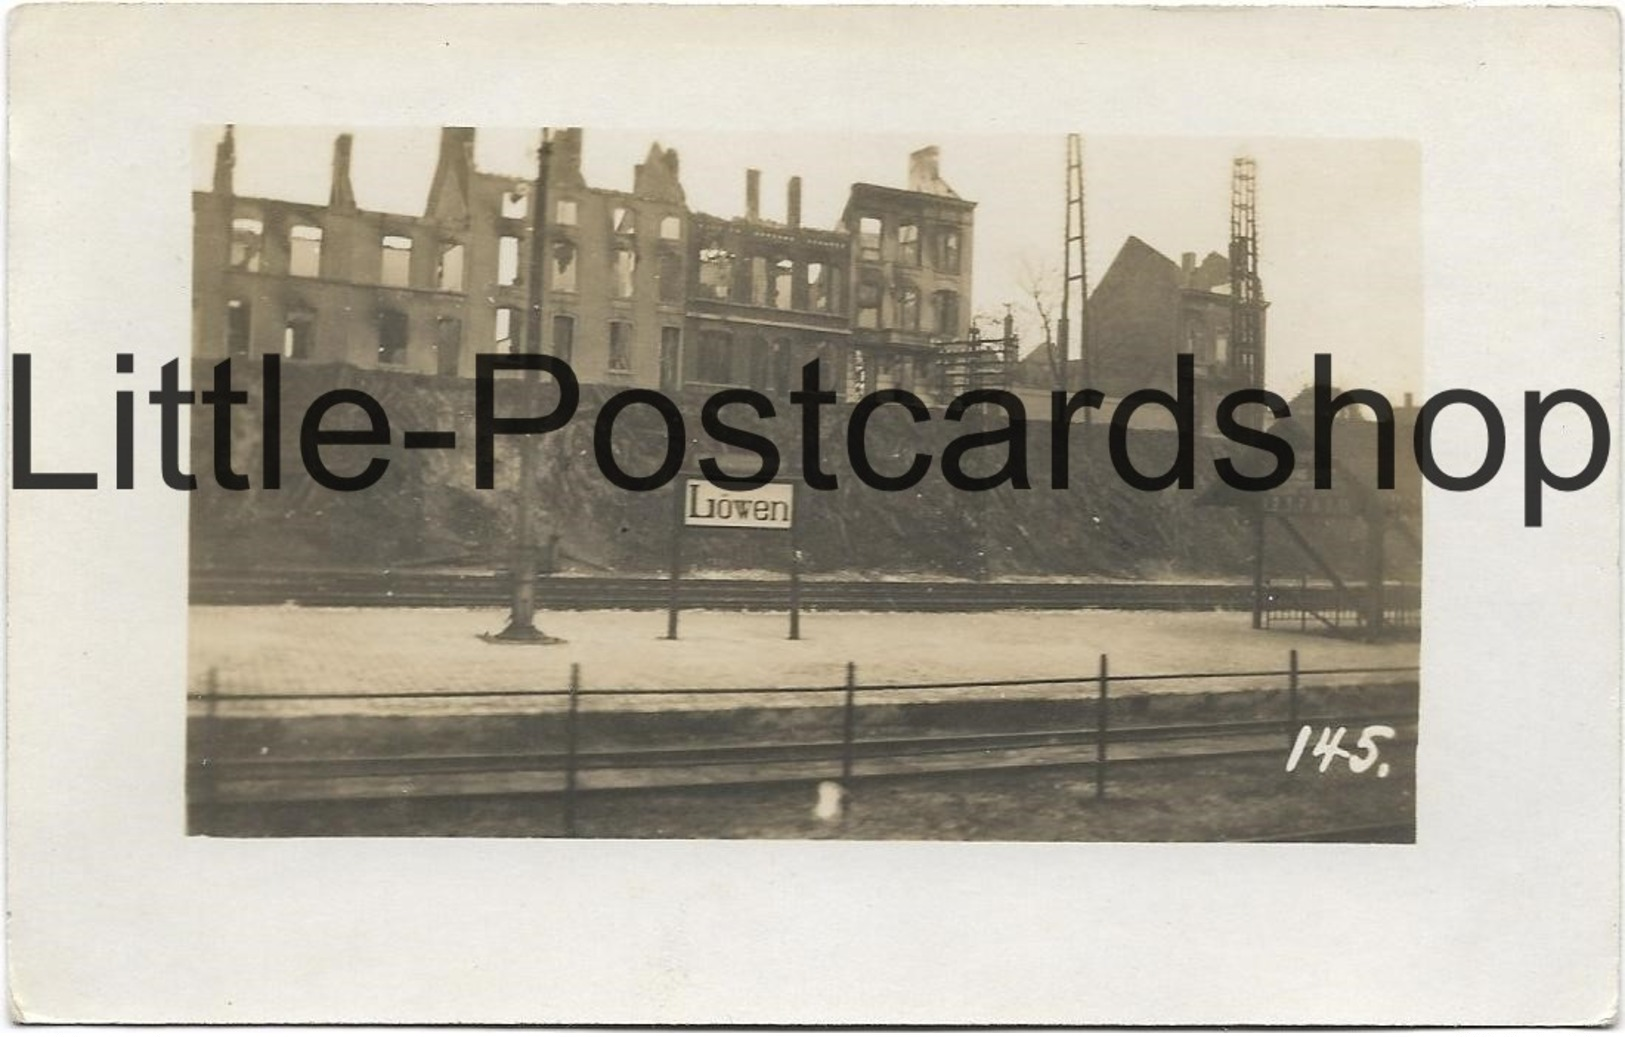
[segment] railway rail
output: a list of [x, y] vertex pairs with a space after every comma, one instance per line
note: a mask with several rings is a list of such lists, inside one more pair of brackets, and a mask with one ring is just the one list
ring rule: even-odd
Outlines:
[[[454, 797], [759, 786], [840, 778], [844, 759], [851, 779], [1101, 767], [1100, 748], [1107, 747], [1110, 767], [1204, 761], [1227, 757], [1286, 756], [1287, 723], [1271, 719], [1091, 729], [919, 735], [837, 740], [554, 751], [319, 758], [228, 757], [211, 761], [200, 803], [283, 802], [418, 797]], [[1347, 725], [1382, 722], [1396, 726], [1399, 745], [1414, 745], [1414, 714], [1300, 717], [1295, 723]]]
[[[578, 804], [583, 796], [724, 787], [740, 788], [837, 781], [846, 786], [869, 779], [958, 775], [1065, 768], [1090, 775], [1097, 799], [1108, 796], [1109, 775], [1122, 769], [1258, 756], [1283, 761], [1305, 727], [1346, 728], [1379, 723], [1389, 728], [1385, 744], [1414, 745], [1416, 720], [1413, 667], [1304, 668], [1293, 649], [1284, 670], [1112, 676], [1104, 654], [1097, 675], [941, 683], [860, 684], [853, 663], [847, 664], [845, 684], [786, 688], [627, 689], [583, 687], [578, 666], [572, 666], [568, 688], [519, 692], [308, 692], [291, 695], [216, 690], [192, 694], [188, 787], [196, 824], [214, 807], [267, 804], [541, 795], [560, 806], [564, 835], [575, 835]], [[243, 720], [218, 713], [224, 704], [250, 700], [385, 699], [439, 697], [458, 700], [492, 696], [530, 698], [537, 706], [515, 717], [556, 716], [555, 725], [529, 725], [527, 741], [479, 751], [443, 747], [445, 741], [390, 746], [382, 755], [299, 755], [297, 738], [274, 754], [232, 731]], [[791, 728], [769, 742], [721, 722], [662, 744], [628, 744], [622, 736], [585, 744], [582, 718], [596, 718], [599, 740], [608, 732], [601, 721], [619, 714], [616, 696], [778, 694], [805, 697], [802, 707], [838, 695], [840, 730]], [[1048, 687], [1077, 704], [1076, 722], [1046, 719], [1042, 728], [946, 730], [865, 730], [858, 695], [868, 706], [895, 701], [895, 694], [960, 688], [984, 704], [1020, 687]], [[1157, 720], [1141, 715], [1142, 696], [1114, 714], [1111, 690], [1117, 683], [1153, 687], [1166, 682], [1235, 681], [1284, 681], [1284, 705], [1257, 713], [1263, 699], [1240, 703], [1227, 715], [1176, 713]], [[1390, 692], [1350, 711], [1304, 695], [1303, 677], [1368, 676], [1389, 682]], [[1310, 832], [1288, 841], [1314, 841]]]
[[[975, 611], [1001, 609], [1060, 609], [1247, 610], [1253, 606], [1250, 584], [1107, 582], [1074, 583], [845, 580], [802, 579], [799, 586], [801, 608], [816, 611]], [[195, 604], [226, 605], [296, 604], [310, 606], [503, 607], [511, 601], [511, 582], [503, 572], [277, 570], [206, 570], [192, 573], [189, 599]], [[536, 598], [547, 609], [661, 610], [671, 603], [671, 583], [663, 577], [539, 577]], [[681, 607], [729, 610], [776, 610], [788, 606], [788, 581], [695, 578], [682, 580], [677, 594]], [[1335, 587], [1293, 589], [1305, 606], [1331, 609], [1340, 602]], [[1395, 588], [1392, 593], [1417, 597], [1416, 587]]]

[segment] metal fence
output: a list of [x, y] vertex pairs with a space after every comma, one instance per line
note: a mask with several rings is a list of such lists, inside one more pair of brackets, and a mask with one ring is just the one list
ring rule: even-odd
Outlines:
[[[1264, 588], [1263, 627], [1316, 631], [1359, 637], [1370, 634], [1370, 591], [1362, 585], [1339, 587], [1300, 581], [1296, 583], [1268, 582]], [[1421, 602], [1420, 588], [1412, 584], [1395, 584], [1384, 588], [1381, 626], [1384, 631], [1399, 635], [1414, 635], [1420, 630]]]
[[[940, 682], [861, 683], [856, 663], [846, 663], [843, 681], [824, 685], [765, 688], [590, 688], [576, 664], [565, 688], [518, 691], [319, 692], [292, 694], [222, 692], [212, 671], [205, 690], [188, 697], [201, 705], [192, 718], [188, 776], [189, 802], [198, 808], [222, 803], [377, 798], [378, 788], [357, 790], [355, 782], [381, 779], [392, 789], [405, 782], [412, 795], [558, 795], [564, 834], [576, 835], [580, 800], [595, 789], [664, 789], [702, 785], [756, 785], [830, 780], [845, 788], [864, 778], [1057, 767], [1090, 767], [1096, 798], [1107, 797], [1110, 772], [1124, 765], [1275, 753], [1284, 756], [1301, 724], [1415, 720], [1414, 697], [1403, 710], [1323, 717], [1303, 715], [1304, 679], [1367, 677], [1389, 683], [1418, 674], [1418, 667], [1303, 668], [1294, 649], [1284, 669], [1115, 675], [1103, 653], [1093, 674], [1062, 677]], [[550, 716], [558, 720], [525, 751], [310, 756], [235, 754], [226, 711], [232, 703], [376, 703], [413, 701], [475, 702], [525, 710], [493, 716]], [[584, 735], [582, 717], [624, 713], [629, 704], [674, 697], [717, 697], [724, 712], [750, 707], [828, 712], [828, 736], [741, 742], [725, 738], [684, 737], [681, 745], [593, 745]], [[1037, 704], [1075, 706], [1075, 724], [1019, 730], [889, 734], [865, 728], [864, 709], [892, 704], [1011, 703], [987, 695], [1031, 690]], [[1283, 700], [1271, 716], [1147, 720], [1148, 689], [1187, 688], [1191, 682], [1261, 693]], [[1199, 701], [1205, 689], [1193, 693], [1168, 695], [1165, 700]], [[1126, 687], [1142, 694], [1117, 695]]]

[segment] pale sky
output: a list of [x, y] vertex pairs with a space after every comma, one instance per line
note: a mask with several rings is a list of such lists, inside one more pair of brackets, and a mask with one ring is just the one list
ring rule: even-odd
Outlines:
[[[1338, 385], [1376, 388], [1397, 401], [1406, 391], [1420, 393], [1422, 329], [1420, 151], [1411, 142], [1337, 139], [1258, 139], [1105, 137], [1084, 135], [1084, 149], [1091, 290], [1129, 234], [1139, 237], [1177, 263], [1182, 252], [1227, 252], [1231, 161], [1244, 153], [1257, 160], [1260, 267], [1268, 312], [1268, 386], [1289, 396], [1310, 379], [1314, 352], [1331, 352]], [[583, 170], [590, 186], [627, 190], [652, 140], [678, 149], [690, 208], [726, 218], [743, 214], [745, 168], [762, 169], [762, 216], [783, 220], [787, 177], [802, 176], [804, 225], [834, 227], [853, 181], [906, 187], [908, 153], [931, 143], [941, 147], [941, 174], [960, 196], [975, 202], [974, 311], [997, 318], [1013, 303], [1026, 352], [1042, 341], [1027, 292], [1033, 271], [1047, 268], [1058, 290], [1064, 228], [1065, 137], [924, 134], [920, 136], [601, 129], [585, 129]], [[327, 202], [332, 137], [353, 132], [352, 181], [360, 208], [412, 214], [422, 213], [437, 153], [438, 128], [321, 128], [237, 127], [237, 193], [316, 203]], [[528, 178], [534, 175], [537, 129], [479, 129], [475, 163], [485, 171]], [[218, 127], [201, 127], [194, 137], [194, 187], [207, 190]]]

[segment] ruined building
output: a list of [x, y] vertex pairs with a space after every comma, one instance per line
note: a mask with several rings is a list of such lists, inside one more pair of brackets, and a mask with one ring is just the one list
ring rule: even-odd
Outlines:
[[[1256, 369], [1250, 356], [1232, 348], [1232, 267], [1226, 257], [1211, 251], [1198, 263], [1196, 253], [1185, 252], [1178, 264], [1135, 236], [1128, 237], [1090, 296], [1087, 309], [1089, 361], [1086, 382], [1112, 400], [1151, 386], [1173, 392], [1177, 353], [1191, 353], [1194, 358], [1198, 425], [1207, 426], [1218, 400], [1233, 390], [1255, 384]], [[1021, 385], [1048, 387], [1055, 378], [1044, 346], [1022, 359], [1015, 376]], [[1084, 364], [1075, 358], [1065, 365], [1064, 383], [1073, 389], [1085, 385]]]
[[[581, 173], [583, 132], [570, 128], [554, 135], [545, 214], [541, 351], [567, 358], [583, 382], [662, 388], [744, 386], [773, 390], [788, 387], [808, 358], [824, 359], [826, 386], [848, 395], [896, 385], [934, 394], [937, 351], [969, 337], [973, 204], [958, 197], [940, 177], [936, 148], [912, 154], [907, 189], [855, 183], [839, 225], [830, 231], [802, 226], [800, 179], [790, 178], [784, 223], [761, 218], [759, 172], [747, 170], [745, 215], [726, 219], [689, 210], [676, 152], [655, 144], [635, 170], [631, 192], [591, 187]], [[422, 216], [360, 210], [349, 179], [351, 137], [334, 142], [331, 190], [327, 206], [237, 196], [233, 191], [234, 139], [229, 126], [217, 148], [212, 191], [194, 193], [194, 353], [200, 357], [280, 355], [290, 362], [335, 363], [453, 377], [471, 377], [477, 352], [526, 351], [534, 196], [531, 178], [477, 169], [472, 128], [445, 128]]]

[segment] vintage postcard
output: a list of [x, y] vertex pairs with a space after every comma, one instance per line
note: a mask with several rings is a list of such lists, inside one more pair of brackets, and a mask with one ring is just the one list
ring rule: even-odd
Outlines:
[[1589, 1024], [1617, 1011], [1619, 898], [1619, 63], [1617, 19], [1599, 11], [903, 8], [45, 8], [13, 16], [8, 745], [12, 1012], [23, 1021], [634, 1023]]

